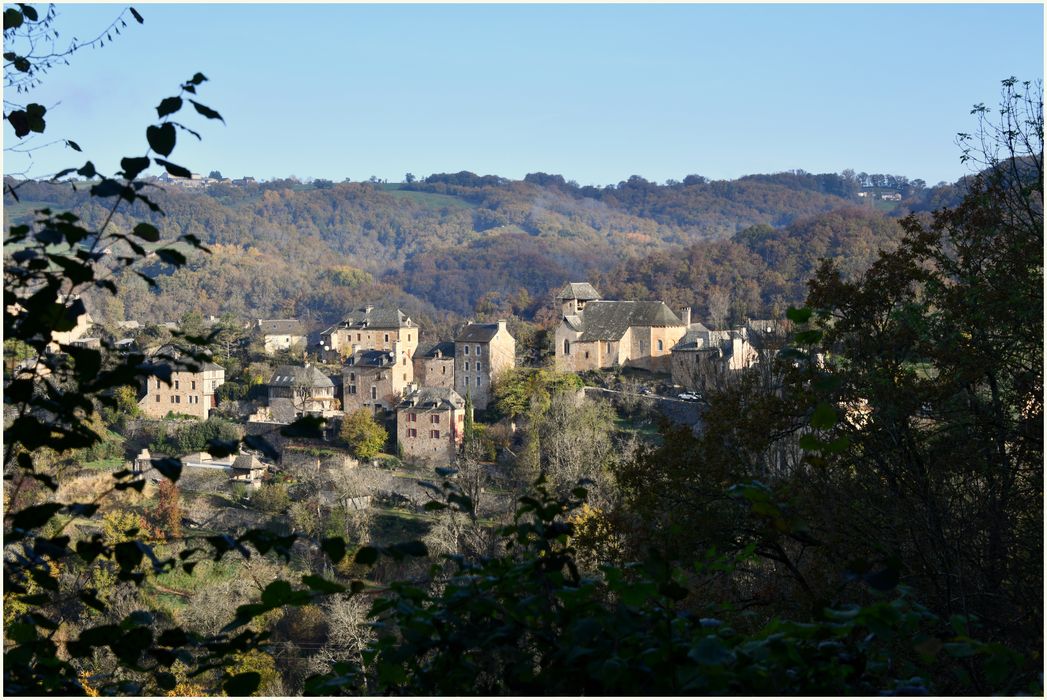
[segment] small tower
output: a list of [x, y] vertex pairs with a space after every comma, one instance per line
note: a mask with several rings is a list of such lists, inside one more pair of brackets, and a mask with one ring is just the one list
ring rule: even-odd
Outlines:
[[591, 284], [584, 282], [580, 283], [572, 282], [566, 284], [564, 288], [559, 292], [555, 299], [561, 303], [563, 315], [578, 315], [583, 311], [587, 302], [601, 299], [600, 295]]

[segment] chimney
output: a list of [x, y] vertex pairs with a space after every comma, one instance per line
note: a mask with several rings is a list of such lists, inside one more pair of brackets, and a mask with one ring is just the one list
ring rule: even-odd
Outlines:
[[507, 331], [507, 320], [503, 319], [499, 319], [497, 322], [498, 328], [498, 332]]
[[689, 328], [691, 324], [691, 307], [689, 306], [682, 309], [681, 314], [681, 319], [685, 327]]
[[361, 346], [357, 343], [353, 343], [355, 344], [352, 344], [352, 352], [354, 356], [359, 351], [360, 347]]

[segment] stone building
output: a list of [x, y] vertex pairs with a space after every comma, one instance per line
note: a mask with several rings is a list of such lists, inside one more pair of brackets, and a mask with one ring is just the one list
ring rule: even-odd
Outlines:
[[355, 348], [342, 367], [342, 385], [343, 407], [346, 413], [365, 407], [373, 412], [379, 409], [393, 410], [408, 387], [414, 383], [414, 362], [399, 340], [395, 341], [390, 351]]
[[403, 349], [411, 359], [419, 343], [419, 329], [416, 323], [397, 308], [367, 306], [356, 310], [343, 321], [321, 332], [321, 354], [336, 353], [344, 359], [354, 352], [354, 345], [359, 349], [382, 350], [392, 350], [395, 342], [399, 341]]
[[486, 409], [491, 399], [491, 385], [506, 371], [515, 367], [515, 340], [508, 332], [505, 319], [495, 323], [468, 323], [459, 331], [454, 341], [454, 389], [460, 396], [471, 396], [474, 407], [481, 410]]
[[764, 358], [768, 359], [787, 344], [792, 324], [786, 320], [757, 320], [747, 320], [745, 325], [737, 328], [717, 331], [711, 330], [700, 323], [691, 324], [687, 332], [672, 349], [671, 366], [673, 382], [690, 389], [702, 388], [702, 384], [716, 377], [740, 371], [751, 367]]
[[269, 406], [271, 418], [274, 422], [289, 423], [307, 414], [328, 412], [334, 409], [335, 400], [334, 391], [334, 383], [321, 371], [313, 365], [307, 364], [303, 367], [284, 365], [278, 366], [269, 382]]
[[271, 355], [278, 351], [304, 351], [306, 345], [307, 335], [303, 326], [298, 320], [290, 319], [262, 320], [257, 320], [256, 333], [262, 340], [265, 353]]
[[463, 438], [465, 411], [465, 400], [452, 389], [441, 387], [423, 387], [409, 393], [396, 407], [397, 439], [400, 452], [404, 459], [434, 466], [446, 466], [454, 462]]
[[689, 310], [685, 310], [685, 321], [681, 319], [661, 301], [601, 301], [596, 290], [587, 283], [568, 283], [555, 298], [560, 304], [563, 316], [555, 335], [555, 366], [560, 371], [576, 371], [630, 366], [658, 372], [670, 372], [670, 350], [685, 333], [689, 317]]
[[203, 420], [209, 417], [210, 410], [217, 406], [215, 395], [217, 389], [225, 380], [225, 370], [219, 365], [209, 362], [204, 364], [196, 372], [180, 370], [172, 371], [169, 385], [157, 377], [149, 377], [140, 387], [138, 404], [145, 416], [155, 419], [161, 419], [169, 413], [184, 414]]
[[413, 359], [415, 378], [417, 384], [421, 386], [454, 388], [455, 346], [453, 342], [440, 342], [426, 349], [419, 348]]

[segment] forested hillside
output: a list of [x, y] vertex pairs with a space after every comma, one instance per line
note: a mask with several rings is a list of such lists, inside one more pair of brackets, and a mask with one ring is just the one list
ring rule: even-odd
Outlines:
[[[535, 173], [520, 181], [463, 173], [433, 176], [410, 184], [302, 182], [287, 180], [239, 185], [219, 184], [192, 190], [175, 187], [150, 188], [152, 197], [168, 215], [159, 217], [140, 204], [116, 215], [115, 230], [128, 230], [132, 222], [145, 219], [158, 227], [163, 242], [191, 233], [214, 250], [210, 257], [195, 253], [177, 273], [158, 261], [150, 270], [160, 285], [151, 291], [137, 276], [118, 277], [121, 302], [97, 311], [103, 320], [167, 321], [190, 311], [246, 317], [296, 316], [321, 324], [333, 321], [355, 305], [377, 298], [393, 302], [432, 325], [475, 313], [479, 304], [529, 319], [550, 305], [550, 294], [567, 279], [593, 279], [607, 297], [662, 298], [673, 306], [690, 305], [703, 314], [710, 293], [728, 295], [733, 316], [773, 314], [805, 297], [804, 283], [821, 256], [837, 259], [845, 270], [858, 272], [899, 233], [892, 221], [896, 215], [952, 202], [958, 195], [958, 187], [915, 188], [903, 178], [891, 178], [908, 197], [899, 203], [859, 198], [861, 176], [796, 172], [712, 182], [697, 176], [659, 186], [637, 176], [607, 188], [579, 187], [559, 176]], [[72, 183], [23, 182], [18, 186], [18, 199], [5, 195], [5, 226], [29, 221], [34, 210], [46, 206], [76, 210], [87, 225], [98, 226], [107, 213]]]

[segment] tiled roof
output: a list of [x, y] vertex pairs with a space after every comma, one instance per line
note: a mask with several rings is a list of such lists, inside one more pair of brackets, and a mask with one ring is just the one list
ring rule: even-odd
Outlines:
[[270, 386], [325, 388], [335, 386], [330, 378], [314, 366], [300, 367], [288, 365], [282, 365], [277, 367], [269, 383]]
[[590, 283], [584, 282], [580, 283], [576, 282], [567, 283], [554, 299], [560, 300], [575, 299], [582, 301], [590, 301], [600, 299], [600, 295]]
[[305, 332], [304, 328], [298, 319], [286, 319], [264, 320], [258, 319], [258, 325], [259, 331], [264, 335], [293, 335], [304, 336]]
[[442, 410], [461, 409], [465, 408], [465, 401], [459, 394], [452, 389], [444, 387], [422, 387], [410, 393], [398, 404], [397, 409], [402, 410], [413, 408], [428, 410], [438, 409]]
[[592, 301], [587, 305], [581, 318], [582, 324], [580, 342], [603, 341], [601, 340], [615, 341], [620, 339], [630, 327], [667, 327], [683, 325], [679, 318], [661, 301]]

